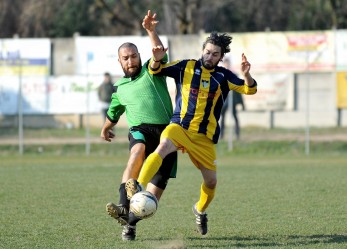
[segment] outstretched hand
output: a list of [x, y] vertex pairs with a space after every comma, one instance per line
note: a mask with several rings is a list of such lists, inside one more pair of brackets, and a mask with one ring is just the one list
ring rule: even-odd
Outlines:
[[151, 14], [151, 10], [148, 10], [148, 12], [146, 16], [144, 18], [142, 24], [143, 28], [149, 31], [154, 31], [156, 26], [156, 25], [160, 22], [155, 19], [156, 18], [156, 14], [155, 12], [152, 16]]
[[243, 75], [245, 75], [249, 73], [251, 66], [252, 65], [248, 62], [247, 58], [243, 52], [242, 54], [241, 70], [241, 71]]
[[152, 48], [152, 52], [154, 60], [157, 61], [161, 60], [165, 55], [168, 49], [169, 48], [164, 48], [161, 46], [157, 46]]
[[165, 55], [168, 49], [169, 48], [164, 48], [162, 42], [161, 42], [159, 37], [157, 34], [155, 29], [157, 24], [160, 22], [156, 20], [156, 13], [152, 14], [151, 15], [151, 10], [148, 10], [147, 14], [144, 18], [142, 24], [143, 28], [146, 29], [151, 41], [153, 47], [152, 48], [153, 59], [157, 62], [159, 62]]

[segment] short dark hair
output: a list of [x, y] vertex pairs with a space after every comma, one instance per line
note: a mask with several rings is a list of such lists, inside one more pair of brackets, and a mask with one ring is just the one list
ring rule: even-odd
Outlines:
[[132, 47], [136, 49], [137, 50], [138, 50], [137, 46], [135, 44], [128, 42], [124, 43], [118, 48], [118, 54], [119, 52], [122, 48], [128, 48]]
[[215, 31], [214, 31], [212, 32], [211, 32], [210, 36], [206, 38], [205, 42], [203, 44], [203, 49], [205, 49], [207, 43], [210, 43], [217, 46], [221, 47], [221, 50], [222, 56], [226, 53], [230, 52], [230, 48], [229, 46], [232, 41], [232, 37], [226, 34], [227, 33], [219, 34]]

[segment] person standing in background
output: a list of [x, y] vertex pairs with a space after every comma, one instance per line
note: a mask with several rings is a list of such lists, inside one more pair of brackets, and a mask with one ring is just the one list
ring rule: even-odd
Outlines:
[[102, 110], [103, 120], [105, 120], [108, 109], [111, 102], [112, 94], [114, 91], [114, 89], [111, 76], [108, 72], [105, 72], [104, 75], [104, 79], [103, 81], [98, 88], [98, 97], [100, 101], [102, 104]]

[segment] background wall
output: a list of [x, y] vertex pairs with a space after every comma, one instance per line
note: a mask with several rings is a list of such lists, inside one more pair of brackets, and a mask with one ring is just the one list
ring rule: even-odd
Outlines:
[[[305, 54], [299, 53], [292, 63], [291, 67], [296, 69], [291, 70], [285, 67], [280, 68], [273, 64], [264, 62], [273, 60], [276, 50], [272, 49], [271, 56], [262, 60], [257, 53], [256, 44], [247, 43], [246, 40], [257, 40], [259, 45], [259, 53], [264, 57], [264, 46], [269, 46], [266, 42], [271, 41], [272, 46], [276, 46], [276, 37], [283, 37], [283, 32], [273, 34], [273, 41], [269, 37], [269, 33], [263, 33], [233, 34], [233, 42], [231, 46], [231, 53], [227, 55], [233, 60], [232, 70], [238, 73], [239, 64], [238, 59], [245, 49], [252, 66], [252, 74], [258, 82], [258, 95], [263, 96], [266, 100], [277, 95], [281, 101], [288, 101], [284, 108], [277, 108], [267, 107], [257, 108], [257, 102], [252, 101], [252, 97], [245, 97], [246, 110], [238, 112], [241, 126], [281, 127], [286, 128], [304, 127], [308, 124], [318, 127], [331, 127], [339, 125], [347, 126], [347, 110], [343, 109], [339, 113], [337, 106], [337, 92], [336, 71], [329, 68], [336, 65], [329, 65], [321, 70], [305, 68]], [[80, 74], [75, 73], [79, 70], [77, 64], [81, 63], [76, 46], [76, 39], [83, 41], [78, 35], [73, 38], [51, 39], [51, 77], [75, 77]], [[166, 47], [168, 43], [170, 61], [189, 58], [199, 59], [201, 55], [202, 44], [207, 34], [200, 33], [200, 35], [168, 36], [164, 38]], [[48, 114], [43, 113], [39, 115], [24, 115], [24, 125], [32, 127], [54, 127], [69, 126], [78, 127], [85, 125], [86, 113]], [[329, 32], [325, 41], [328, 45], [315, 48], [320, 52], [312, 55], [312, 63], [320, 63], [319, 60], [330, 61], [331, 53], [326, 51], [334, 51], [330, 43], [334, 41]], [[275, 79], [281, 73], [288, 78], [282, 82], [287, 86], [283, 91], [271, 95], [266, 95], [266, 87], [270, 81], [274, 81], [275, 86], [277, 84]], [[96, 107], [100, 103], [89, 103], [95, 107], [89, 115], [89, 125], [96, 127], [101, 127], [103, 121]], [[17, 122], [16, 114], [5, 115], [0, 113], [0, 126], [16, 126]], [[119, 66], [115, 55], [118, 47], [113, 44], [108, 49], [113, 56], [109, 63], [114, 63], [117, 74], [111, 72], [116, 80], [119, 76]], [[97, 86], [102, 80], [104, 72], [95, 72], [91, 75], [94, 81], [92, 91], [95, 91]], [[135, 44], [141, 43], [142, 39], [147, 39], [147, 37], [126, 37], [129, 42], [135, 40]], [[172, 97], [175, 93], [174, 82], [167, 80]], [[231, 113], [227, 112], [226, 125], [232, 125]], [[151, 56], [140, 51], [143, 61]], [[126, 126], [125, 117], [121, 118], [119, 126]], [[298, 49], [298, 45], [289, 44], [287, 49]], [[111, 37], [103, 40], [112, 40]], [[297, 59], [298, 65], [294, 65]], [[104, 39], [99, 37], [100, 42]], [[345, 70], [344, 66], [340, 69]], [[126, 38], [122, 37], [122, 41]], [[322, 53], [323, 57], [319, 57]]]

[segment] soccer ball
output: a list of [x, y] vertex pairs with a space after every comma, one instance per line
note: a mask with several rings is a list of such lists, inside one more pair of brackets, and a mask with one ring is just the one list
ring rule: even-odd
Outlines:
[[156, 197], [151, 193], [147, 191], [140, 191], [133, 196], [130, 201], [130, 211], [137, 217], [141, 219], [145, 219], [150, 217], [154, 215], [157, 209], [158, 205], [158, 201]]

